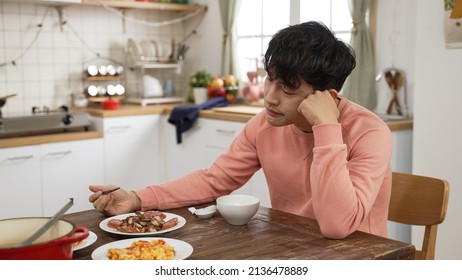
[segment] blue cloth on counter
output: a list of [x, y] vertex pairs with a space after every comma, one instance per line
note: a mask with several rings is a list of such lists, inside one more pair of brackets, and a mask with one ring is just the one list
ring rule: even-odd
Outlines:
[[176, 126], [176, 136], [177, 144], [182, 143], [182, 133], [187, 131], [192, 127], [199, 115], [200, 110], [210, 109], [214, 107], [223, 107], [229, 104], [225, 97], [216, 97], [205, 102], [201, 104], [195, 105], [183, 105], [175, 107], [173, 109], [168, 120], [168, 122]]

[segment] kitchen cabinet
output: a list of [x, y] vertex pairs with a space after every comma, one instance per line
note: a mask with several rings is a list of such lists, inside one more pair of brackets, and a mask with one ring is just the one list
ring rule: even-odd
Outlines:
[[[167, 143], [166, 147], [168, 152], [163, 156], [166, 162], [164, 179], [168, 180], [185, 174], [199, 168], [206, 168], [211, 165], [218, 156], [224, 152], [244, 126], [246, 122], [241, 122], [218, 120], [203, 118], [199, 118], [193, 128], [187, 132], [183, 134], [183, 143], [179, 145], [171, 144], [176, 142], [174, 125], [167, 124], [167, 116], [163, 122], [165, 125], [163, 141]], [[394, 142], [392, 154], [391, 165], [393, 171], [407, 172], [411, 172], [412, 154], [412, 129], [398, 130], [392, 132], [393, 142]], [[263, 171], [259, 170], [246, 184], [234, 192], [249, 194], [259, 197], [263, 206], [270, 206], [270, 199], [266, 181]], [[409, 233], [407, 228], [401, 227], [390, 223], [390, 235], [400, 240], [408, 240]]]
[[412, 152], [413, 134], [413, 130], [410, 129], [406, 130], [392, 131], [393, 142], [394, 144], [392, 153], [391, 162], [392, 170], [397, 172], [408, 173], [412, 173]]
[[[174, 126], [168, 122], [168, 116], [164, 116], [162, 123], [162, 149], [165, 166], [164, 175], [164, 180], [168, 180], [173, 179], [199, 169], [208, 168], [216, 159], [219, 155], [225, 151], [244, 126], [245, 122], [237, 122], [207, 119], [208, 118], [198, 118], [191, 129], [182, 134], [182, 143], [176, 144], [176, 131]], [[270, 206], [270, 201], [266, 181], [261, 169], [243, 186], [234, 192], [235, 193], [255, 195], [260, 198], [262, 206]]]
[[0, 206], [0, 219], [16, 217], [37, 216], [41, 216], [42, 212], [42, 192], [40, 184], [41, 180], [40, 165], [40, 145], [31, 145], [22, 147], [6, 148], [0, 149], [0, 176], [2, 181], [1, 185]]
[[43, 209], [44, 216], [50, 216], [60, 209], [66, 203], [68, 198], [74, 198], [74, 205], [67, 211], [69, 213], [92, 209], [92, 204], [87, 200], [91, 193], [88, 189], [89, 185], [100, 185], [104, 184], [104, 167], [103, 138], [87, 140], [70, 141], [46, 144], [41, 145], [41, 154], [40, 158], [42, 179]]
[[[393, 171], [407, 173], [412, 173], [412, 154], [413, 132], [412, 128], [405, 130], [392, 131], [393, 143], [393, 147], [391, 161], [391, 166]], [[393, 222], [388, 221], [388, 227], [389, 237], [394, 239], [409, 243], [411, 242], [411, 226], [407, 225], [400, 224]]]
[[104, 184], [103, 159], [103, 142], [101, 138], [93, 139], [61, 142], [0, 149], [0, 175], [2, 179], [0, 202], [0, 219], [25, 216], [50, 216], [60, 209], [70, 198], [74, 198], [74, 205], [68, 211], [69, 213], [91, 209], [92, 205], [88, 200], [90, 193], [87, 187], [91, 184]]
[[[205, 130], [206, 135], [207, 135], [205, 144], [206, 148], [206, 157], [208, 165], [212, 164], [219, 155], [225, 151], [235, 138], [245, 126], [245, 122], [238, 122], [204, 119], [206, 129]], [[232, 193], [239, 194], [250, 194], [259, 197], [261, 206], [271, 207], [270, 199], [266, 180], [263, 172], [260, 168], [247, 183]]]
[[161, 141], [162, 158], [164, 159], [163, 180], [170, 180], [186, 174], [195, 170], [208, 167], [208, 162], [205, 157], [205, 143], [207, 136], [205, 128], [206, 119], [200, 118], [196, 121], [191, 129], [182, 134], [182, 143], [177, 144], [176, 135], [176, 127], [168, 122], [169, 115], [163, 115], [162, 120], [162, 143]]
[[104, 164], [105, 184], [111, 184], [118, 185], [128, 189], [134, 189], [143, 187], [158, 182], [160, 178], [161, 159], [160, 154], [160, 115], [139, 115], [135, 116], [113, 117], [106, 118], [92, 117], [92, 128], [104, 132]]

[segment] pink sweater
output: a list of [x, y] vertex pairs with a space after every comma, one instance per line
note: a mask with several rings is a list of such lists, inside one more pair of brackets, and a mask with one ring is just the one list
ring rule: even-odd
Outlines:
[[391, 132], [386, 124], [373, 113], [345, 99], [341, 99], [338, 107], [340, 112], [339, 124], [320, 125], [313, 127], [313, 133], [305, 133], [292, 125], [277, 127], [267, 124], [265, 111], [252, 118], [226, 151], [214, 163], [210, 168], [196, 171], [179, 178], [160, 185], [150, 186], [135, 191], [142, 201], [142, 209], [166, 209], [192, 205], [213, 201], [219, 196], [227, 194], [245, 184], [258, 169], [262, 168], [266, 178], [271, 199], [272, 208], [314, 219], [319, 223], [323, 235], [329, 238], [343, 238], [355, 231], [359, 230], [387, 237], [387, 220], [391, 186], [391, 174], [390, 161], [392, 146]]

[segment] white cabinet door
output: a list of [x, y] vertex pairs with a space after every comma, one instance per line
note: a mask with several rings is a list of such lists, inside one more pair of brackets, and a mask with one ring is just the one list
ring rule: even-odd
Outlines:
[[168, 123], [168, 116], [164, 116], [162, 119], [162, 154], [164, 161], [163, 179], [164, 181], [176, 178], [201, 168], [207, 168], [208, 166], [205, 155], [205, 142], [207, 137], [204, 125], [205, 120], [200, 118], [196, 120], [192, 128], [182, 134], [182, 142], [178, 144], [176, 137], [176, 127], [172, 124]]
[[42, 170], [42, 179], [44, 214], [46, 216], [50, 216], [63, 207], [67, 203], [69, 198], [74, 198], [74, 204], [68, 211], [68, 213], [92, 209], [92, 204], [87, 200], [91, 193], [88, 188], [89, 185], [100, 185], [104, 184], [104, 167], [103, 138], [99, 139], [94, 139], [54, 143], [41, 145], [41, 154], [40, 158]]
[[106, 184], [115, 184], [130, 189], [134, 189], [144, 187], [158, 182], [160, 178], [160, 168], [161, 164], [160, 151], [160, 115], [139, 115], [141, 116], [117, 117], [100, 119], [102, 122], [102, 129], [104, 133], [105, 169], [105, 178]]
[[[392, 171], [408, 173], [412, 173], [412, 140], [413, 130], [403, 130], [399, 131], [392, 131], [393, 143], [393, 147], [391, 161], [391, 165]], [[398, 240], [409, 243], [411, 242], [411, 226], [388, 221], [388, 232], [390, 238]]]
[[0, 219], [16, 217], [37, 216], [42, 216], [41, 180], [39, 154], [39, 146], [36, 145], [22, 147], [8, 148], [0, 149], [0, 175], [1, 181], [0, 188], [1, 192], [0, 199]]
[[[227, 121], [215, 120], [205, 119], [206, 127], [206, 152], [208, 164], [212, 164], [215, 159], [228, 148], [228, 147], [244, 127], [246, 123]], [[262, 170], [260, 168], [244, 186], [233, 192], [236, 194], [250, 194], [260, 198], [260, 205], [267, 207], [271, 206], [266, 179]]]

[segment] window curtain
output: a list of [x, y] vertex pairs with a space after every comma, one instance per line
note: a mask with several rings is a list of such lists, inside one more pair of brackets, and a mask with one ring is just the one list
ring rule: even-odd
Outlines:
[[370, 5], [371, 0], [348, 0], [348, 4], [352, 20], [353, 26], [350, 44], [355, 51], [357, 65], [347, 80], [343, 91], [343, 95], [350, 100], [359, 104], [371, 110], [375, 109], [377, 103], [377, 99], [374, 76], [374, 58], [371, 38], [366, 21], [366, 14]]
[[241, 0], [219, 0], [219, 6], [223, 30], [222, 60], [221, 69], [221, 73], [223, 76], [229, 74], [235, 75], [238, 71], [237, 62], [237, 45], [236, 27], [235, 25], [237, 14], [240, 8]]

